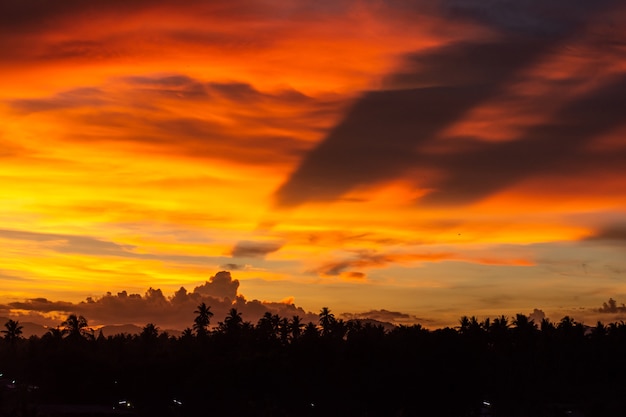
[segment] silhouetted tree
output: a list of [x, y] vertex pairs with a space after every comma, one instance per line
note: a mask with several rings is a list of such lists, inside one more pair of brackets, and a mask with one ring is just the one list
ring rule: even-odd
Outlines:
[[204, 337], [208, 334], [208, 330], [210, 321], [214, 314], [210, 310], [210, 306], [208, 306], [203, 302], [196, 308], [198, 309], [193, 312], [197, 315], [194, 320], [193, 328], [196, 332], [196, 336], [200, 337]]
[[291, 334], [292, 340], [296, 340], [300, 338], [304, 325], [298, 315], [294, 315], [292, 318], [290, 325]]
[[66, 320], [61, 323], [64, 332], [68, 338], [75, 338], [86, 337], [93, 336], [88, 333], [89, 329], [88, 323], [86, 319], [82, 316], [78, 316], [75, 314], [70, 314]]
[[321, 329], [321, 335], [326, 336], [330, 334], [332, 330], [333, 324], [334, 326], [336, 320], [334, 316], [328, 307], [323, 307], [319, 314], [319, 322]]
[[291, 326], [289, 320], [286, 318], [281, 318], [278, 324], [278, 330], [279, 338], [282, 344], [284, 345], [288, 343], [289, 341], [290, 336], [291, 332]]
[[244, 323], [240, 313], [237, 309], [233, 307], [229, 311], [223, 322], [218, 323], [218, 330], [222, 333], [226, 334], [233, 335], [239, 334], [241, 330], [244, 326]]
[[188, 327], [181, 332], [181, 334], [180, 339], [183, 340], [187, 340], [187, 341], [192, 339], [194, 334], [192, 329]]
[[269, 311], [264, 313], [262, 317], [258, 321], [256, 327], [256, 332], [258, 336], [261, 341], [267, 341], [276, 340], [278, 335], [278, 323], [280, 319], [278, 315], [274, 315]]
[[159, 334], [159, 330], [157, 326], [156, 326], [152, 323], [147, 323], [143, 328], [140, 334], [140, 338], [145, 342], [153, 342], [157, 339]]
[[319, 331], [317, 326], [313, 322], [309, 322], [304, 328], [302, 335], [302, 338], [310, 340], [319, 337]]
[[10, 342], [14, 342], [20, 338], [22, 333], [23, 326], [19, 325], [20, 322], [9, 319], [3, 326], [7, 329], [1, 331], [4, 335], [4, 339]]

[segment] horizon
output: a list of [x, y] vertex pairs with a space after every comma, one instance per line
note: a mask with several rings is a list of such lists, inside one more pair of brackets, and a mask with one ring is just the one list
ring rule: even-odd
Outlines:
[[326, 306], [339, 317], [369, 318], [394, 324], [420, 324], [427, 328], [454, 326], [462, 315], [484, 318], [520, 314], [558, 320], [567, 315], [587, 324], [626, 320], [626, 118], [626, 5], [616, 0], [592, 2], [556, 0], [548, 5], [540, 1], [416, 0], [401, 2], [347, 0], [314, 2], [283, 0], [188, 1], [184, 5], [170, 0], [123, 2], [106, 0], [53, 2], [0, 0], [0, 141], [0, 317], [51, 325], [76, 312], [95, 325], [153, 323], [164, 329], [190, 321], [200, 300], [213, 305], [217, 317], [233, 306], [253, 320], [268, 311], [285, 316], [313, 317]]

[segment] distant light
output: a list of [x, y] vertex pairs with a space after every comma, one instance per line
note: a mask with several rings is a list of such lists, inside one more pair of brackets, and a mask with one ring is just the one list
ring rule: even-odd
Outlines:
[[174, 399], [173, 402], [178, 405], [182, 405], [182, 402], [176, 399]]
[[315, 407], [315, 403], [311, 402], [313, 403], [310, 403], [311, 408], [312, 407]]
[[483, 405], [486, 405], [484, 406], [490, 407], [491, 405], [491, 403], [487, 401], [483, 401]]

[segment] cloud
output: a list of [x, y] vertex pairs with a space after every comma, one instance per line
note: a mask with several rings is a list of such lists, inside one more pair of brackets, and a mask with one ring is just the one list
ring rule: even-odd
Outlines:
[[416, 323], [427, 323], [431, 320], [395, 311], [391, 311], [384, 309], [372, 310], [360, 313], [345, 313], [340, 316], [345, 320], [373, 320], [385, 323], [391, 323], [397, 325], [405, 324], [406, 325], [410, 325]]
[[[311, 150], [274, 194], [277, 207], [290, 208], [309, 202], [337, 200], [352, 190], [372, 186], [401, 177], [411, 176], [417, 187], [429, 191], [419, 204], [438, 206], [471, 204], [526, 179], [542, 175], [561, 175], [564, 171], [574, 169], [582, 176], [608, 170], [619, 176], [625, 169], [617, 161], [624, 158], [626, 151], [623, 147], [612, 153], [589, 149], [593, 140], [625, 125], [619, 109], [625, 106], [626, 78], [620, 70], [615, 74], [595, 56], [588, 56], [586, 70], [562, 63], [559, 70], [565, 73], [557, 79], [541, 79], [532, 71], [556, 58], [573, 59], [571, 52], [563, 48], [563, 44], [579, 42], [580, 54], [590, 54], [601, 44], [614, 63], [618, 62], [623, 35], [616, 33], [594, 37], [595, 30], [583, 27], [601, 7], [577, 4], [579, 9], [559, 15], [558, 8], [541, 7], [537, 2], [525, 2], [527, 14], [540, 13], [534, 26], [551, 27], [551, 20], [564, 19], [564, 27], [540, 38], [530, 33], [514, 34], [506, 32], [493, 35], [490, 40], [474, 39], [433, 48], [406, 57], [403, 65], [387, 78], [382, 89], [364, 94], [321, 142]], [[488, 139], [490, 125], [475, 137], [446, 137], [449, 129], [469, 117], [475, 109], [498, 103], [524, 102], [532, 96], [531, 118], [517, 126], [517, 131], [496, 142]], [[546, 85], [558, 90], [564, 85], [580, 94], [555, 94], [551, 88], [534, 96], [527, 90], [522, 94], [513, 87], [531, 81], [537, 86]], [[514, 17], [507, 10], [508, 1], [492, 2], [498, 13], [469, 1], [478, 17], [488, 12]], [[486, 19], [504, 22], [509, 18], [502, 16]], [[603, 74], [593, 86], [588, 83]]]
[[143, 295], [122, 290], [114, 294], [110, 292], [100, 297], [90, 297], [79, 303], [60, 301], [51, 301], [45, 298], [37, 298], [24, 301], [0, 304], [0, 311], [11, 316], [43, 323], [52, 326], [58, 325], [69, 313], [80, 314], [87, 318], [91, 325], [109, 325], [130, 324], [142, 326], [148, 323], [153, 323], [160, 327], [180, 330], [193, 325], [194, 312], [198, 305], [203, 302], [210, 306], [214, 314], [213, 325], [225, 318], [232, 307], [237, 308], [244, 320], [256, 323], [266, 311], [288, 318], [297, 315], [306, 322], [311, 321], [317, 323], [317, 315], [294, 305], [291, 299], [286, 302], [270, 302], [255, 300], [247, 301], [243, 295], [237, 293], [239, 281], [232, 278], [229, 272], [221, 271], [190, 293], [183, 287], [170, 296], [165, 296], [160, 289], [149, 288]]
[[243, 241], [239, 241], [232, 250], [231, 254], [233, 257], [256, 258], [262, 258], [270, 253], [278, 251], [282, 247], [283, 243], [275, 242], [263, 242]]
[[244, 264], [227, 263], [227, 264], [222, 265], [220, 266], [221, 268], [226, 269], [232, 271], [242, 270], [246, 268], [248, 266]]
[[107, 103], [107, 101], [103, 91], [97, 88], [89, 87], [78, 88], [58, 93], [51, 97], [40, 99], [18, 99], [10, 101], [10, 106], [16, 111], [27, 114], [37, 112], [77, 108], [85, 106], [96, 107], [100, 107]]
[[122, 245], [86, 236], [32, 232], [16, 230], [0, 229], [0, 238], [3, 239], [28, 241], [39, 242], [48, 244], [47, 247], [61, 253], [77, 253], [99, 255], [129, 256], [134, 248], [132, 245]]
[[226, 160], [255, 165], [280, 164], [292, 161], [306, 152], [310, 147], [309, 138], [317, 136], [320, 128], [341, 103], [337, 98], [311, 98], [294, 89], [282, 88], [261, 92], [248, 83], [236, 82], [207, 82], [179, 73], [165, 75], [112, 77], [98, 86], [80, 87], [49, 96], [8, 100], [9, 108], [23, 116], [46, 111], [73, 129], [64, 134], [63, 140], [84, 144], [86, 140], [107, 147], [116, 142], [139, 146], [145, 154], [173, 154], [185, 157]]
[[232, 279], [230, 272], [226, 271], [221, 271], [212, 277], [202, 285], [194, 288], [193, 292], [201, 295], [215, 297], [217, 298], [234, 300], [237, 295], [237, 291], [239, 287], [239, 281]]
[[430, 156], [420, 156], [419, 149], [476, 105], [490, 98], [512, 74], [536, 60], [546, 46], [533, 41], [523, 42], [459, 43], [407, 58], [405, 69], [388, 78], [389, 89], [368, 93], [358, 100], [343, 119], [316, 148], [309, 153], [289, 178], [276, 192], [277, 205], [283, 207], [295, 206], [310, 200], [317, 201], [334, 200], [356, 187], [393, 179], [429, 160]]
[[462, 153], [453, 154], [443, 157], [440, 166], [444, 167], [444, 179], [435, 184], [436, 191], [425, 196], [419, 203], [429, 205], [449, 205], [473, 203], [524, 179], [544, 175], [558, 175], [574, 167], [581, 173], [589, 174], [608, 169], [617, 173], [625, 170], [616, 163], [616, 158], [626, 157], [626, 149], [613, 150], [614, 157], [609, 156], [609, 152], [591, 152], [588, 148], [592, 140], [624, 124], [624, 120], [618, 109], [626, 105], [626, 76], [615, 78], [599, 88], [569, 104], [552, 118], [548, 123], [530, 127], [519, 138], [501, 143], [476, 142]]
[[626, 313], [626, 305], [622, 303], [619, 307], [614, 299], [610, 298], [608, 302], [604, 302], [602, 307], [597, 309], [598, 313], [612, 313], [610, 314], [619, 313]]
[[22, 276], [20, 276], [15, 274], [14, 271], [8, 271], [0, 269], [0, 280], [17, 281], [31, 281], [33, 280]]
[[463, 254], [451, 252], [413, 252], [391, 253], [381, 253], [369, 250], [360, 250], [352, 252], [351, 256], [347, 259], [332, 261], [324, 263], [320, 266], [309, 271], [324, 276], [340, 276], [350, 279], [362, 279], [366, 276], [360, 269], [377, 268], [383, 268], [391, 264], [406, 264], [428, 262], [457, 261], [488, 265], [503, 265], [526, 266], [535, 265], [532, 261], [521, 258], [509, 258], [505, 257], [501, 258], [494, 257], [488, 258], [480, 251], [474, 253], [470, 252]]
[[507, 33], [538, 36], [562, 35], [576, 29], [590, 14], [597, 13], [599, 9], [611, 5], [614, 0], [602, 0], [592, 3], [582, 0], [555, 0], [548, 3], [537, 0], [446, 0], [439, 2], [441, 8], [448, 12], [450, 16], [479, 22]]
[[345, 274], [348, 278], [361, 278], [365, 276], [362, 272], [348, 271], [353, 268], [359, 269], [364, 268], [380, 268], [395, 263], [430, 261], [438, 261], [450, 259], [454, 259], [456, 255], [449, 253], [416, 253], [386, 254], [378, 253], [366, 250], [361, 251], [356, 251], [351, 259], [330, 262], [326, 263], [312, 271], [321, 275], [330, 276], [336, 276]]
[[545, 312], [540, 309], [535, 308], [532, 313], [529, 314], [529, 319], [533, 321], [535, 324], [539, 325], [546, 316]]
[[626, 226], [622, 225], [615, 225], [603, 229], [588, 237], [584, 240], [593, 241], [607, 241], [619, 243], [626, 243]]
[[135, 252], [137, 246], [120, 244], [87, 236], [22, 231], [18, 230], [0, 229], [0, 239], [29, 241], [41, 243], [43, 248], [59, 253], [74, 254], [81, 254], [97, 256], [110, 256], [124, 258], [144, 260], [156, 260], [167, 261], [175, 263], [183, 263], [204, 265], [209, 264], [214, 264], [225, 259], [221, 257], [201, 256], [187, 255], [142, 253]]

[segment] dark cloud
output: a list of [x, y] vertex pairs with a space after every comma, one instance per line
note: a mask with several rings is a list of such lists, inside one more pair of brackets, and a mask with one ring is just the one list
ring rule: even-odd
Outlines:
[[239, 281], [232, 279], [230, 272], [226, 271], [221, 271], [212, 277], [202, 285], [195, 288], [193, 292], [199, 294], [224, 299], [234, 300], [236, 298], [239, 285]]
[[617, 225], [605, 228], [590, 236], [586, 238], [586, 240], [593, 241], [606, 241], [611, 242], [626, 243], [626, 225]]
[[[178, 2], [171, 0], [136, 0], [132, 2], [121, 0], [96, 0], [86, 3], [79, 0], [68, 0], [61, 2], [53, 2], [45, 0], [25, 0], [17, 2], [6, 1], [0, 2], [0, 28], [7, 32], [12, 33], [38, 32], [44, 30], [59, 29], [64, 26], [70, 26], [78, 21], [95, 21], [99, 19], [112, 18], [118, 20], [127, 19], [131, 16], [140, 16], [143, 12], [151, 10], [160, 10], [163, 14], [175, 15], [184, 11]], [[269, 16], [271, 11], [260, 7], [264, 2], [260, 1], [246, 2], [248, 7], [241, 7], [244, 2], [237, 0], [226, 2], [207, 2], [199, 0], [190, 0], [185, 3], [185, 9], [192, 10], [195, 15], [207, 14], [216, 18], [235, 18], [239, 16], [243, 17], [255, 14], [260, 14], [265, 10]]]
[[621, 109], [626, 105], [626, 77], [620, 77], [570, 104], [552, 118], [549, 123], [532, 127], [515, 140], [499, 143], [475, 142], [475, 149], [467, 149], [462, 153], [454, 154], [443, 157], [441, 166], [444, 166], [445, 179], [435, 185], [436, 191], [426, 196], [420, 203], [440, 205], [472, 203], [523, 179], [542, 175], [559, 174], [575, 169], [578, 175], [582, 172], [602, 171], [609, 169], [624, 171], [609, 154], [617, 154], [620, 158], [626, 158], [626, 148], [620, 151], [593, 152], [588, 149], [590, 142], [599, 135], [609, 132], [625, 123]]
[[99, 107], [107, 103], [103, 91], [97, 88], [88, 87], [86, 88], [79, 88], [59, 93], [49, 98], [37, 99], [20, 99], [11, 101], [10, 106], [16, 111], [23, 113], [29, 113], [53, 110], [58, 110], [86, 106], [95, 107]]
[[[609, 76], [594, 90], [573, 99], [548, 121], [529, 126], [518, 136], [503, 142], [486, 141], [481, 138], [452, 138], [443, 143], [437, 138], [476, 107], [489, 104], [491, 100], [520, 100], [507, 89], [535, 64], [560, 53], [571, 36], [601, 7], [577, 4], [589, 12], [584, 19], [582, 10], [558, 15], [558, 9], [540, 7], [538, 2], [530, 2], [524, 7], [531, 14], [536, 8], [550, 17], [537, 18], [549, 28], [551, 19], [564, 19], [566, 28], [537, 36], [503, 33], [492, 41], [472, 40], [436, 48], [407, 58], [403, 68], [388, 77], [384, 89], [367, 93], [354, 104], [343, 119], [316, 148], [310, 151], [297, 168], [274, 194], [278, 207], [291, 207], [311, 201], [334, 201], [355, 188], [372, 185], [416, 172], [415, 183], [422, 189], [432, 190], [421, 203], [439, 205], [471, 203], [527, 178], [540, 174], [562, 175], [570, 169], [584, 176], [599, 171], [624, 173], [623, 164], [618, 163], [626, 157], [626, 148], [615, 152], [590, 151], [588, 147], [592, 140], [625, 124], [621, 110], [625, 106], [626, 78], [621, 75]], [[578, 86], [589, 79], [573, 72], [569, 79], [557, 81]], [[624, 42], [614, 34], [601, 42], [609, 49]], [[555, 97], [539, 97], [534, 105], [534, 112], [541, 112], [546, 102], [552, 102]], [[503, 8], [499, 13], [505, 13], [508, 1], [495, 2]], [[596, 68], [588, 76], [592, 76], [601, 68]]]
[[626, 305], [622, 303], [622, 304], [618, 306], [616, 301], [611, 298], [607, 301], [609, 302], [604, 302], [602, 307], [598, 309], [597, 308], [597, 312], [602, 313], [626, 313]]
[[285, 207], [294, 206], [310, 200], [334, 200], [355, 187], [392, 179], [401, 175], [411, 168], [430, 161], [430, 156], [419, 154], [419, 147], [427, 144], [441, 131], [457, 120], [473, 107], [485, 101], [500, 89], [513, 73], [529, 65], [543, 53], [549, 43], [511, 41], [487, 43], [460, 43], [411, 57], [405, 70], [389, 77], [387, 90], [370, 92], [357, 101], [344, 118], [317, 147], [310, 152], [291, 176], [276, 192], [277, 205]]
[[242, 270], [246, 268], [246, 266], [247, 265], [243, 264], [228, 263], [220, 266], [220, 267], [224, 269], [226, 269], [232, 271]]
[[73, 304], [68, 302], [58, 301], [55, 302], [47, 300], [46, 298], [35, 298], [33, 299], [29, 299], [23, 302], [15, 302], [9, 303], [2, 307], [6, 308], [22, 310], [43, 312], [45, 313], [57, 311], [69, 311], [73, 308]]
[[262, 258], [270, 253], [278, 251], [282, 247], [283, 243], [279, 242], [265, 242], [243, 241], [239, 241], [232, 250], [231, 254], [233, 257], [256, 258]]
[[193, 99], [204, 99], [208, 98], [207, 88], [205, 84], [195, 79], [182, 74], [174, 74], [172, 75], [147, 77], [149, 76], [135, 76], [122, 78], [124, 81], [144, 94], [151, 93], [176, 99], [182, 99], [186, 100]]
[[508, 33], [543, 36], [568, 34], [601, 8], [614, 4], [615, 0], [600, 0], [596, 2], [590, 2], [583, 0], [555, 0], [548, 2], [537, 0], [443, 0], [439, 4], [450, 16], [475, 21]]
[[330, 262], [324, 264], [310, 272], [328, 276], [337, 276], [347, 272], [347, 277], [352, 278], [365, 278], [364, 274], [357, 271], [350, 271], [352, 268], [356, 269], [378, 267], [383, 267], [389, 264], [416, 261], [414, 262], [425, 261], [438, 261], [452, 259], [456, 256], [451, 253], [409, 253], [389, 254], [373, 252], [373, 251], [364, 250], [362, 251], [355, 251], [352, 256], [348, 259]]
[[539, 325], [542, 321], [542, 320], [546, 318], [546, 315], [544, 311], [540, 309], [534, 308], [533, 312], [528, 315], [529, 319], [533, 321], [535, 323]]

